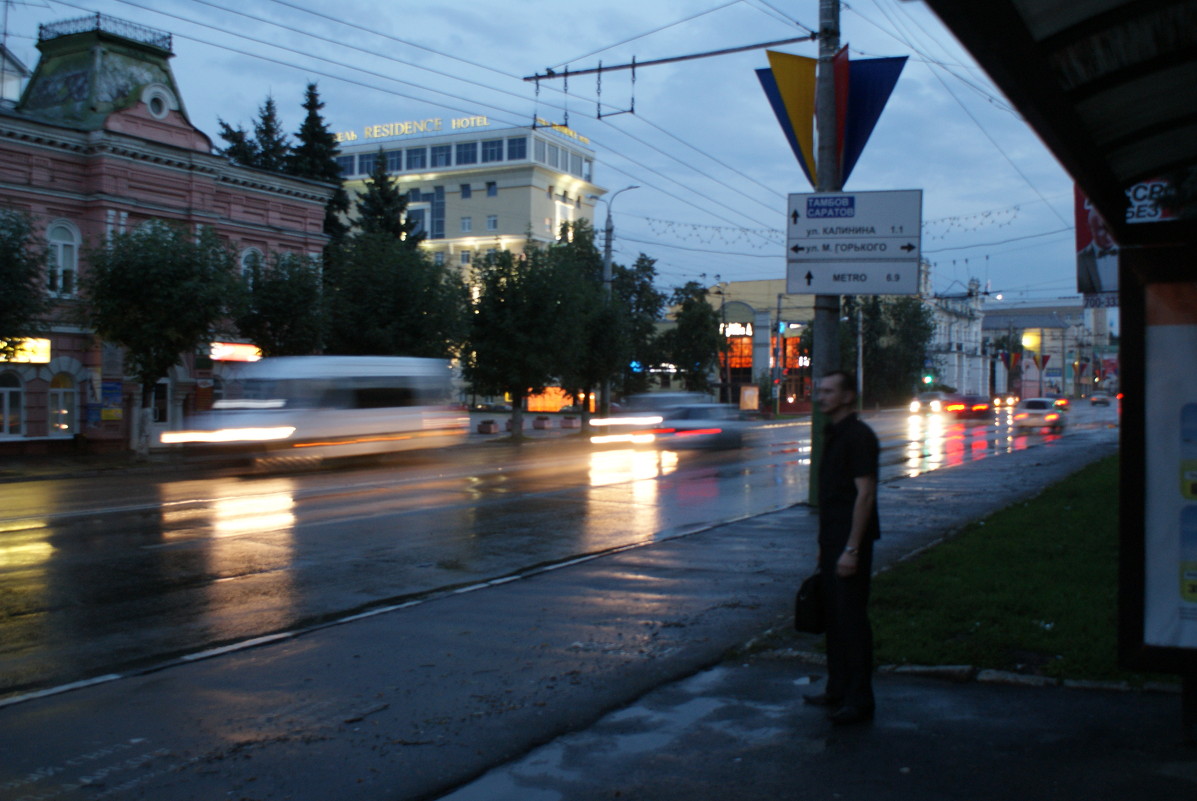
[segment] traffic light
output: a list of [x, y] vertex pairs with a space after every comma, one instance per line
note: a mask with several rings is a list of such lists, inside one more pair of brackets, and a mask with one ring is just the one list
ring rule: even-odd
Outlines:
[[929, 373], [924, 373], [922, 379], [923, 385], [932, 385], [934, 382], [934, 378], [933, 374]]

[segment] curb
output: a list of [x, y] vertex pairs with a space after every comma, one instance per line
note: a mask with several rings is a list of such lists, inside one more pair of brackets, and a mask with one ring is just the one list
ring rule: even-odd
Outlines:
[[[967, 665], [885, 665], [877, 668], [875, 673], [936, 679], [960, 683], [973, 681], [977, 683], [1036, 688], [1049, 688], [1054, 687], [1079, 690], [1089, 690], [1123, 692], [1147, 692], [1180, 695], [1181, 686], [1158, 682], [1148, 682], [1139, 688], [1127, 682], [1074, 679], [1063, 679], [992, 669], [981, 669]], [[804, 651], [792, 648], [782, 648], [751, 655], [751, 658], [774, 659], [794, 659], [808, 664], [826, 666], [826, 657], [822, 652]], [[754, 642], [762, 638], [754, 638]]]

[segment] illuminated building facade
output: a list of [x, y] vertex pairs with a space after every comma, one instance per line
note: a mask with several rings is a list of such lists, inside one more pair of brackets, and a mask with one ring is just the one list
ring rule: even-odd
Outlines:
[[340, 162], [348, 191], [360, 194], [379, 157], [385, 159], [387, 172], [397, 180], [400, 191], [408, 195], [408, 215], [425, 235], [423, 246], [436, 262], [464, 269], [491, 250], [522, 252], [529, 235], [534, 242], [549, 243], [555, 239], [562, 223], [584, 220], [593, 223], [594, 196], [606, 192], [593, 183], [595, 157], [587, 138], [563, 126], [498, 127], [482, 115], [453, 118], [433, 118], [368, 126], [358, 131], [340, 133]]
[[[272, 252], [319, 255], [327, 240], [323, 232], [324, 207], [334, 188], [324, 184], [232, 165], [226, 158], [213, 154], [212, 141], [190, 123], [168, 62], [171, 57], [171, 35], [101, 15], [40, 27], [38, 46], [42, 57], [16, 105], [0, 104], [0, 190], [5, 208], [29, 215], [50, 252], [45, 281], [53, 305], [46, 333], [31, 341], [14, 360], [0, 363], [0, 453], [47, 453], [84, 443], [90, 448], [124, 448], [129, 444], [141, 387], [126, 373], [123, 351], [77, 323], [78, 283], [87, 270], [87, 250], [102, 245], [106, 236], [158, 220], [213, 228], [243, 259]], [[221, 365], [208, 354], [181, 354], [180, 361], [154, 391], [154, 430], [178, 427], [185, 412], [202, 406], [218, 391]]]

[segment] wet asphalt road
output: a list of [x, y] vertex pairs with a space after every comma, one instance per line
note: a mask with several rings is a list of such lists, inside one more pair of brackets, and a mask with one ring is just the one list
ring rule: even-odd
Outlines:
[[[270, 641], [146, 671], [132, 671], [47, 697], [0, 698], [0, 800], [105, 799], [181, 801], [350, 798], [407, 801], [438, 797], [556, 737], [588, 728], [607, 711], [618, 709], [650, 691], [711, 665], [771, 626], [784, 623], [798, 577], [813, 563], [816, 517], [800, 506], [720, 525], [707, 526], [583, 561], [567, 562], [518, 580], [485, 583]], [[880, 495], [884, 529], [877, 562], [885, 565], [975, 518], [1003, 508], [1116, 448], [1117, 430], [1079, 427], [1065, 437], [1035, 439], [1031, 448], [883, 484]], [[523, 786], [513, 795], [481, 794], [481, 798], [609, 797], [589, 781], [590, 794], [564, 795], [555, 775], [543, 789]], [[660, 733], [620, 729], [618, 745], [649, 757]], [[724, 775], [724, 762], [705, 763], [711, 751], [690, 752], [692, 781], [700, 781], [706, 769]], [[820, 751], [835, 743], [814, 731], [794, 741], [796, 749]], [[740, 797], [721, 787], [713, 797]], [[924, 698], [903, 708], [927, 709]], [[691, 784], [685, 798], [703, 798]]]
[[[593, 554], [611, 553], [666, 539], [696, 528], [782, 509], [806, 499], [810, 425], [790, 423], [763, 427], [752, 446], [738, 451], [677, 453], [648, 450], [597, 450], [560, 440], [518, 448], [490, 445], [398, 459], [376, 467], [269, 476], [150, 477], [145, 475], [39, 481], [0, 486], [0, 696], [36, 690], [345, 617], [381, 605], [401, 603]], [[1055, 440], [1056, 434], [1011, 431], [1002, 421], [952, 421], [889, 412], [867, 415], [883, 440], [883, 479], [918, 474]], [[1106, 425], [1115, 418], [1108, 410], [1077, 408], [1070, 437]]]

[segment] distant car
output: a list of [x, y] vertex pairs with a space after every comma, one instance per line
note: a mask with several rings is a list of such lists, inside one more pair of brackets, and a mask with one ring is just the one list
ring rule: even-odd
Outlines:
[[1055, 406], [1066, 411], [1070, 409], [1070, 400], [1067, 396], [1060, 394], [1055, 393], [1045, 396], [1054, 402]]
[[1111, 402], [1111, 397], [1107, 392], [1101, 391], [1096, 391], [1091, 394], [1089, 399], [1092, 406], [1110, 406]]
[[655, 445], [667, 450], [696, 449], [738, 448], [744, 445], [746, 432], [751, 424], [746, 421], [738, 408], [726, 404], [702, 403], [681, 406], [670, 409], [663, 416], [663, 421], [652, 430]]
[[929, 391], [927, 392], [919, 393], [917, 397], [911, 401], [909, 408], [910, 412], [914, 414], [938, 413], [944, 410], [943, 408], [949, 397], [946, 393], [938, 391]]
[[1012, 409], [1019, 402], [1020, 398], [1013, 393], [997, 394], [993, 399], [993, 406], [996, 411], [1002, 408]]
[[1034, 428], [1049, 427], [1057, 431], [1062, 430], [1067, 424], [1067, 412], [1056, 405], [1055, 398], [1031, 398], [1022, 400], [1015, 408], [1012, 417], [1012, 423], [1017, 428]]
[[962, 418], [983, 418], [990, 415], [990, 402], [986, 396], [967, 395], [949, 399], [944, 407], [944, 411]]
[[710, 399], [704, 394], [691, 392], [660, 392], [626, 396], [621, 405], [612, 404], [611, 413], [608, 417], [597, 417], [590, 419], [595, 432], [591, 439], [592, 444], [606, 445], [647, 444], [655, 441], [654, 428], [661, 425], [666, 416], [673, 410], [687, 405], [707, 403]]

